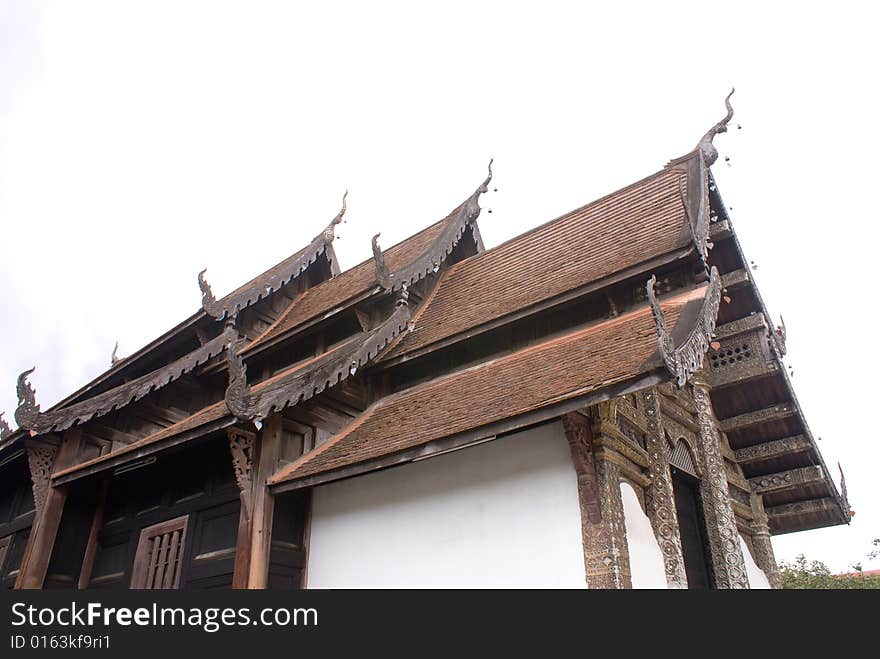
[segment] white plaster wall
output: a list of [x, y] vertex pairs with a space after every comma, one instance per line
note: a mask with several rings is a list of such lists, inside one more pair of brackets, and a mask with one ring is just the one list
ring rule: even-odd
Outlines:
[[771, 587], [765, 572], [759, 568], [753, 558], [748, 546], [740, 534], [739, 539], [745, 562], [748, 580], [751, 589], [770, 589]]
[[316, 488], [314, 492], [308, 567], [308, 588], [411, 587], [517, 587], [582, 588], [586, 585], [576, 476], [561, 423], [553, 423], [448, 454]]
[[633, 589], [666, 589], [667, 585], [662, 551], [657, 541], [649, 520], [642, 508], [636, 493], [630, 484], [623, 482], [620, 486], [624, 512], [627, 543], [629, 554], [632, 583]]

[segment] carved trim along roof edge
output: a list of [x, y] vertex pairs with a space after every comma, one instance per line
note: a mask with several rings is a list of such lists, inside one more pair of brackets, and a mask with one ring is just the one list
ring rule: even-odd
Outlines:
[[3, 417], [5, 413], [0, 413], [0, 441], [4, 440], [11, 435], [13, 431], [9, 425]]
[[702, 368], [703, 360], [708, 349], [715, 330], [721, 295], [721, 279], [717, 269], [713, 266], [710, 273], [709, 285], [696, 321], [682, 343], [677, 348], [671, 333], [667, 326], [664, 313], [656, 297], [654, 286], [656, 282], [656, 276], [652, 276], [648, 281], [646, 287], [658, 337], [659, 351], [668, 370], [675, 378], [678, 388], [684, 386], [692, 374]]
[[[371, 296], [384, 291], [399, 291], [404, 284], [409, 286], [431, 273], [436, 272], [459, 243], [467, 228], [471, 228], [474, 238], [480, 247], [476, 221], [480, 213], [479, 196], [487, 191], [492, 178], [492, 162], [490, 159], [487, 177], [471, 195], [444, 218], [384, 252], [378, 245], [378, 233], [372, 240], [373, 257], [305, 291], [301, 297], [292, 301], [276, 322], [258, 337], [241, 350], [247, 354], [294, 332], [303, 324], [350, 306], [363, 292]], [[406, 251], [406, 261], [395, 251], [428, 232], [432, 232], [429, 244], [411, 258]], [[350, 286], [341, 294], [343, 283]], [[352, 278], [358, 279], [353, 285]], [[314, 303], [316, 298], [322, 301]]]
[[493, 159], [490, 159], [488, 166], [488, 176], [467, 200], [453, 211], [439, 235], [424, 252], [405, 266], [390, 274], [385, 265], [383, 253], [378, 244], [379, 233], [372, 238], [372, 247], [377, 279], [383, 288], [391, 291], [398, 290], [405, 285], [411, 285], [432, 272], [436, 272], [458, 243], [467, 226], [477, 219], [481, 211], [479, 204], [480, 195], [486, 193], [493, 176], [492, 169]]
[[19, 375], [17, 386], [19, 405], [15, 412], [15, 418], [20, 427], [40, 434], [67, 429], [126, 406], [169, 384], [225, 350], [227, 345], [238, 336], [234, 329], [227, 327], [224, 332], [199, 348], [161, 368], [76, 404], [56, 410], [42, 413], [36, 401], [36, 391], [27, 381], [27, 377], [36, 369], [32, 368]]
[[239, 348], [243, 340], [234, 342], [227, 353], [229, 382], [225, 395], [226, 405], [230, 412], [240, 420], [259, 422], [273, 413], [310, 398], [346, 379], [374, 358], [396, 337], [406, 329], [411, 316], [406, 285], [403, 285], [392, 313], [376, 328], [368, 332], [364, 332], [348, 343], [321, 356], [307, 368], [294, 370], [288, 377], [283, 375], [274, 382], [266, 382], [258, 393], [253, 391], [247, 381], [245, 364], [239, 353]]
[[332, 243], [335, 237], [334, 227], [341, 222], [347, 208], [346, 201], [348, 190], [343, 196], [341, 210], [325, 229], [313, 239], [307, 247], [280, 264], [281, 268], [276, 271], [278, 267], [271, 269], [248, 284], [217, 301], [204, 275], [207, 269], [202, 270], [198, 275], [198, 281], [202, 296], [202, 307], [208, 315], [217, 320], [221, 320], [228, 316], [233, 317], [252, 304], [280, 289], [306, 270]]

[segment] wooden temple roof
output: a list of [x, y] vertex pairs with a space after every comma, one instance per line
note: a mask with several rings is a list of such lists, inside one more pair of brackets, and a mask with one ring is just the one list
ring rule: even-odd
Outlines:
[[[639, 309], [568, 334], [547, 340], [516, 352], [399, 392], [377, 402], [340, 433], [276, 474], [269, 482], [276, 485], [328, 473], [405, 451], [438, 440], [546, 408], [636, 379], [662, 366], [658, 353], [656, 330], [650, 307], [644, 306]], [[669, 325], [675, 325], [687, 303], [701, 304], [706, 292], [705, 286], [664, 301], [663, 308]]]
[[[247, 346], [244, 352], [250, 352], [266, 344], [309, 321], [323, 316], [353, 300], [357, 299], [369, 291], [380, 287], [374, 260], [369, 259], [309, 289], [292, 301], [274, 324]], [[390, 270], [396, 270], [404, 267], [428, 248], [442, 232], [446, 219], [432, 225], [386, 250], [384, 254], [386, 264]]]
[[567, 214], [487, 251], [453, 265], [445, 272], [426, 306], [418, 315], [415, 327], [382, 360], [391, 360], [568, 292], [609, 277], [634, 266], [680, 252], [693, 242], [682, 190], [687, 190], [688, 167], [669, 167], [643, 180]]
[[[646, 178], [484, 252], [476, 224], [480, 198], [492, 175], [448, 216], [383, 252], [374, 238], [374, 257], [340, 274], [332, 250], [333, 230], [346, 208], [310, 244], [218, 301], [200, 273], [204, 310], [47, 412], [41, 412], [24, 377], [19, 381], [19, 425], [39, 435], [87, 423], [149, 395], [187, 373], [210, 380], [213, 392], [165, 427], [144, 427], [107, 453], [53, 474], [57, 485], [214, 433], [235, 423], [260, 425], [267, 416], [316, 398], [359, 372], [371, 392], [330, 431], [335, 434], [269, 479], [276, 491], [306, 487], [465, 446], [648, 386], [676, 380], [680, 387], [706, 361], [715, 412], [752, 491], [762, 493], [774, 533], [845, 522], [849, 513], [845, 492], [839, 495], [808, 428], [782, 364], [784, 333], [772, 327], [708, 168], [717, 157], [711, 138], [724, 131], [732, 113], [728, 98], [728, 115], [711, 129], [692, 152]], [[513, 335], [514, 318], [565, 317], [567, 323], [456, 362], [449, 355], [460, 347], [465, 354], [478, 342], [464, 343], [477, 334], [498, 326]], [[321, 328], [343, 328], [347, 335], [309, 344], [311, 327], [353, 307], [344, 322], [327, 321]], [[667, 279], [658, 302], [652, 277], [646, 295], [632, 295], [654, 273]], [[726, 363], [723, 353], [747, 345], [755, 360]], [[616, 286], [628, 292], [620, 314], [609, 292]], [[286, 287], [322, 257], [318, 275]], [[19, 436], [0, 423], [0, 449]], [[224, 400], [218, 400], [217, 381], [224, 370], [229, 378]], [[475, 244], [449, 258], [468, 230]], [[272, 307], [262, 326], [241, 321]], [[590, 300], [607, 295], [608, 310], [596, 312]], [[247, 382], [247, 364], [258, 374], [253, 385]]]

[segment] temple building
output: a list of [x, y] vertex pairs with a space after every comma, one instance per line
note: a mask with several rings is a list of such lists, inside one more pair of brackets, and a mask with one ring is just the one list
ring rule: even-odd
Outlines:
[[477, 221], [492, 172], [449, 215], [387, 250], [373, 237], [373, 258], [341, 272], [332, 245], [346, 206], [307, 246], [225, 297], [217, 298], [200, 272], [201, 308], [188, 319], [111, 368], [49, 409], [42, 411], [26, 371], [18, 379], [17, 431], [3, 422], [0, 443], [0, 583], [7, 588], [288, 588], [396, 587], [735, 588], [780, 587], [770, 536], [849, 522], [850, 506], [823, 461], [783, 365], [786, 328], [774, 325], [757, 289], [712, 173], [715, 135], [726, 131], [733, 113], [728, 96], [727, 113], [689, 153], [639, 181], [491, 249], [484, 249]]

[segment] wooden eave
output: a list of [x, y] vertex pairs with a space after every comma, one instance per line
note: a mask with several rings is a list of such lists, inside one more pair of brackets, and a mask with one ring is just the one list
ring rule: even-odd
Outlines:
[[[438, 285], [440, 299], [449, 294], [447, 288], [455, 286], [449, 279], [455, 274], [472, 269], [478, 259], [492, 258], [495, 254], [537, 241], [546, 239], [555, 232], [574, 231], [574, 225], [561, 229], [577, 213], [589, 213], [606, 205], [613, 210], [616, 199], [638, 192], [642, 187], [674, 172], [679, 175], [679, 187], [667, 192], [682, 215], [682, 221], [676, 230], [676, 244], [666, 251], [640, 262], [632, 262], [619, 270], [606, 273], [587, 281], [508, 309], [499, 314], [491, 313], [468, 325], [428, 340], [416, 341], [411, 348], [407, 340], [379, 361], [378, 367], [388, 368], [430, 353], [531, 315], [536, 314], [612, 285], [692, 258], [699, 253], [698, 245], [701, 239], [696, 233], [695, 218], [697, 214], [709, 216], [698, 200], [708, 195], [707, 178], [695, 172], [696, 160], [690, 156], [655, 173], [562, 216], [547, 222], [486, 251], [478, 257], [472, 257], [456, 264]], [[421, 322], [430, 324], [438, 322], [427, 313]], [[615, 254], [608, 253], [608, 262], [614, 262]], [[560, 277], [556, 280], [564, 285], [568, 278]], [[682, 177], [687, 177], [687, 186], [680, 185]], [[572, 248], [562, 245], [558, 251], [562, 252]], [[517, 269], [515, 263], [503, 267]], [[484, 297], [491, 297], [492, 293], [486, 292]], [[416, 333], [421, 328], [417, 322]], [[558, 258], [566, 259], [562, 253]], [[589, 218], [588, 223], [597, 221]]]
[[[790, 471], [814, 466], [821, 475], [821, 485], [814, 478], [808, 483], [796, 482], [787, 488], [785, 505], [816, 500], [835, 501], [836, 507], [824, 505], [817, 507], [801, 506], [810, 512], [800, 518], [793, 512], [798, 507], [790, 505], [784, 516], [774, 519], [772, 495], [768, 511], [773, 533], [784, 533], [838, 524], [849, 523], [849, 509], [831, 477], [808, 425], [787, 372], [782, 362], [781, 346], [772, 334], [772, 326], [767, 308], [758, 288], [746, 269], [747, 261], [718, 188], [710, 173], [710, 191], [712, 206], [718, 213], [718, 219], [710, 226], [709, 238], [719, 245], [724, 241], [732, 245], [741, 265], [739, 269], [727, 273], [722, 277], [730, 295], [737, 295], [738, 291], [747, 291], [758, 303], [753, 315], [719, 326], [719, 338], [752, 331], [761, 326], [767, 327], [769, 345], [779, 368], [767, 372], [763, 377], [778, 379], [784, 388], [787, 400], [773, 400], [764, 405], [730, 418], [719, 419], [722, 429], [730, 433], [747, 427], [757, 434], [771, 427], [782, 427], [779, 422], [785, 420], [785, 427], [793, 427], [786, 437], [797, 436], [797, 441], [781, 442], [785, 437], [776, 437], [739, 449], [750, 458], [741, 464], [752, 482], [760, 482], [762, 477], [771, 477], [781, 469]], [[727, 387], [712, 391], [713, 401], [732, 394]], [[760, 391], [759, 382], [751, 381], [748, 385], [755, 391]]]

